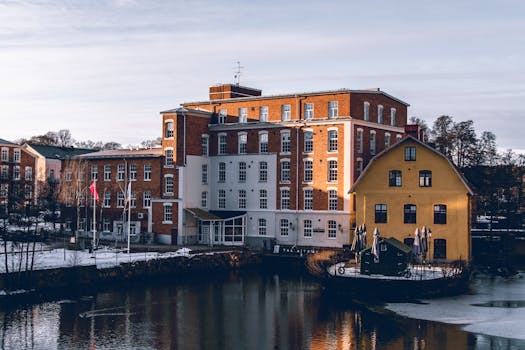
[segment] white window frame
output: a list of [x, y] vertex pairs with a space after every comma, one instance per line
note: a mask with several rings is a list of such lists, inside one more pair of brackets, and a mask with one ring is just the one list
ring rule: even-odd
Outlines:
[[367, 101], [365, 101], [363, 105], [364, 111], [363, 116], [363, 120], [368, 121], [370, 120], [370, 103]]
[[238, 163], [238, 182], [241, 183], [245, 183], [247, 179], [247, 163], [243, 161]]
[[[174, 120], [172, 119], [167, 119], [169, 120], [165, 120], [164, 124], [165, 128], [164, 137], [166, 139], [173, 139], [174, 137]], [[171, 129], [170, 127], [171, 125]]]
[[111, 165], [107, 164], [105, 165], [104, 166], [104, 181], [111, 181]]
[[135, 164], [130, 164], [130, 168], [129, 179], [131, 181], [136, 181], [137, 179], [137, 165]]
[[383, 105], [378, 105], [377, 108], [377, 123], [382, 124], [383, 122]]
[[246, 107], [240, 107], [238, 110], [239, 114], [238, 115], [238, 119], [239, 123], [247, 123], [248, 115], [248, 108]]
[[6, 162], [10, 161], [9, 160], [9, 148], [5, 147], [2, 147], [1, 152], [1, 161]]
[[110, 208], [111, 206], [111, 192], [107, 190], [105, 190], [103, 196], [103, 207], [106, 208]]
[[268, 138], [269, 136], [267, 131], [260, 131], [259, 134], [259, 153], [268, 153], [269, 148]]
[[328, 171], [327, 176], [327, 182], [332, 183], [337, 183], [338, 181], [338, 159], [334, 158], [329, 158], [327, 161], [327, 167]]
[[248, 135], [248, 133], [246, 132], [239, 132], [238, 135], [238, 154], [245, 154], [247, 153], [248, 139], [247, 141]]
[[309, 219], [305, 219], [304, 221], [303, 219], [303, 237], [307, 238], [311, 238], [313, 235], [313, 221]]
[[376, 153], [376, 131], [374, 130], [370, 130], [370, 153], [371, 155], [375, 155]]
[[225, 124], [227, 119], [227, 110], [225, 109], [220, 109], [218, 115], [218, 124]]
[[208, 156], [209, 154], [209, 135], [205, 134], [203, 135], [201, 135], [201, 155], [204, 156]]
[[260, 161], [259, 164], [259, 182], [267, 182], [268, 180], [268, 162], [264, 161]]
[[25, 169], [24, 174], [26, 182], [27, 181], [31, 181], [32, 179], [32, 168], [30, 166], [26, 166]]
[[165, 175], [164, 176], [164, 195], [166, 195], [170, 196], [174, 195], [174, 189], [175, 187], [173, 174], [167, 174]]
[[258, 232], [259, 236], [266, 236], [267, 234], [267, 220], [264, 218], [259, 218], [258, 221]]
[[259, 121], [262, 122], [268, 122], [268, 106], [260, 106], [259, 109]]
[[165, 157], [165, 167], [173, 167], [174, 165], [174, 151], [172, 147], [168, 147], [164, 149]]
[[247, 203], [247, 194], [246, 190], [242, 189], [241, 189], [239, 190], [238, 191], [238, 208], [241, 209], [246, 209]]
[[117, 193], [117, 208], [124, 208], [125, 202], [125, 196], [124, 192], [119, 190]]
[[285, 218], [281, 218], [283, 219], [280, 219], [280, 236], [285, 236], [283, 237], [289, 236], [290, 224], [289, 220]]
[[201, 194], [201, 207], [204, 208], [208, 208], [208, 192], [206, 191], [202, 191]]
[[336, 128], [328, 128], [327, 132], [328, 140], [328, 150], [326, 150], [330, 153], [333, 153], [338, 152], [338, 129]]
[[268, 191], [265, 189], [260, 189], [259, 192], [259, 209], [268, 209]]
[[219, 133], [218, 136], [218, 153], [219, 155], [223, 155], [227, 154], [227, 134], [225, 133]]
[[98, 166], [96, 165], [92, 165], [91, 168], [91, 181], [98, 180]]
[[[290, 188], [288, 187], [281, 187], [280, 190], [280, 209], [283, 210], [290, 210], [291, 206], [290, 197]], [[287, 194], [287, 196], [284, 196], [284, 194]]]
[[356, 160], [356, 168], [357, 176], [359, 177], [363, 171], [363, 159], [359, 157]]
[[333, 119], [338, 117], [338, 101], [329, 101], [328, 104], [328, 117], [329, 119]]
[[336, 239], [337, 237], [337, 232], [338, 226], [336, 221], [334, 220], [328, 220], [327, 223], [327, 235], [328, 239]]
[[144, 170], [143, 174], [144, 180], [145, 181], [151, 181], [152, 177], [152, 166], [150, 163], [146, 163], [143, 168]]
[[151, 191], [144, 191], [143, 194], [143, 208], [150, 208], [151, 206]]
[[14, 149], [13, 154], [13, 161], [16, 163], [20, 163], [21, 159], [21, 150], [19, 149]]
[[222, 189], [219, 189], [218, 192], [217, 200], [217, 204], [219, 209], [225, 209], [226, 207], [226, 190]]
[[218, 176], [217, 178], [219, 183], [223, 183], [226, 182], [226, 163], [224, 162], [219, 162], [218, 165]]
[[338, 209], [338, 193], [337, 188], [328, 188], [328, 210], [331, 211], [337, 211]]
[[281, 121], [285, 122], [291, 120], [291, 105], [289, 104], [284, 104], [282, 105], [281, 106]]
[[304, 102], [304, 117], [303, 115], [304, 120], [310, 120], [314, 118], [314, 103], [310, 102], [306, 102], [305, 104]]
[[290, 154], [291, 152], [291, 131], [289, 130], [281, 130], [280, 134], [281, 144], [281, 154]]
[[391, 108], [390, 111], [390, 124], [391, 126], [395, 126], [396, 124], [396, 108]]
[[363, 153], [363, 139], [364, 133], [363, 129], [359, 128], [358, 127], [356, 134], [356, 147], [357, 153]]
[[173, 208], [172, 203], [163, 203], [163, 224], [172, 224], [173, 222]]
[[201, 163], [201, 183], [204, 185], [208, 184], [208, 165], [207, 163], [203, 163], [202, 165]]
[[291, 182], [291, 164], [290, 159], [286, 158], [284, 158], [280, 160], [280, 183], [285, 183], [287, 184]]
[[314, 163], [313, 159], [309, 158], [305, 158], [307, 159], [303, 159], [303, 183], [313, 183], [313, 171]]
[[312, 129], [305, 129], [303, 132], [303, 153], [307, 154], [311, 154], [314, 153], [314, 133]]
[[313, 200], [314, 192], [313, 188], [309, 187], [303, 189], [303, 206], [304, 210], [313, 210]]

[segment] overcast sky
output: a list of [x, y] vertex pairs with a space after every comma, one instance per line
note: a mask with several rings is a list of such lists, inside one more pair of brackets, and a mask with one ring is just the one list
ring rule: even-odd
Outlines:
[[273, 94], [348, 88], [355, 89], [377, 87], [411, 104], [408, 116], [418, 116], [431, 124], [439, 115], [449, 114], [457, 121], [473, 119], [479, 135], [484, 130], [495, 132], [499, 148], [524, 149], [525, 103], [525, 2], [520, 0], [476, 1], [441, 0], [383, 1], [167, 1], [100, 0], [78, 1], [0, 1], [0, 138], [11, 140], [69, 128], [76, 140], [116, 141], [126, 145], [161, 136], [160, 111], [176, 107], [182, 102], [208, 99], [208, 86], [213, 84], [233, 82], [235, 61], [239, 60], [243, 67], [240, 84], [262, 89], [264, 94]]

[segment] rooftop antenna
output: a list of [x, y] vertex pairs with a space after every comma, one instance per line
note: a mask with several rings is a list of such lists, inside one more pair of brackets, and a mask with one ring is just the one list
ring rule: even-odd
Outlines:
[[241, 71], [244, 67], [240, 65], [240, 61], [238, 61], [236, 62], [237, 66], [233, 68], [235, 69], [234, 74], [234, 83], [238, 86], [240, 85], [240, 81]]

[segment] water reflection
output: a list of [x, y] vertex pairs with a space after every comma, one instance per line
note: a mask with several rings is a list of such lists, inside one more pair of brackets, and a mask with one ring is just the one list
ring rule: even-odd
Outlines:
[[1, 331], [0, 336], [2, 349], [386, 349], [489, 349], [524, 345], [507, 339], [476, 335], [461, 331], [454, 326], [439, 323], [406, 319], [383, 312], [370, 312], [364, 307], [324, 293], [316, 282], [301, 277], [251, 273], [183, 283], [175, 286], [168, 284], [146, 287], [139, 286], [114, 291], [100, 292], [93, 296], [46, 303], [0, 312]]

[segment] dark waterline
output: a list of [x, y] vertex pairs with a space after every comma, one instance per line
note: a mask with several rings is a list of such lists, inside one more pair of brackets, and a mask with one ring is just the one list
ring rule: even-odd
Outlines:
[[0, 311], [0, 346], [4, 349], [239, 349], [497, 349], [518, 349], [525, 347], [525, 342], [464, 332], [455, 326], [434, 322], [406, 319], [383, 311], [380, 306], [373, 307], [374, 313], [361, 305], [325, 293], [317, 282], [303, 276], [254, 272], [246, 272], [183, 282], [176, 285], [168, 283], [150, 286], [137, 285], [119, 290], [101, 291], [94, 294]]

